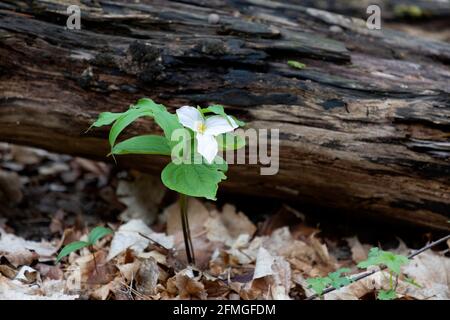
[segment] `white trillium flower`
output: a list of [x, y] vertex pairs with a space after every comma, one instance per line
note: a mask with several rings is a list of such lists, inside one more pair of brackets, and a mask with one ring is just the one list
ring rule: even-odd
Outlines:
[[215, 138], [215, 136], [232, 131], [238, 127], [234, 119], [227, 115], [227, 119], [220, 115], [216, 115], [208, 117], [205, 119], [199, 110], [190, 106], [184, 106], [176, 110], [177, 115], [179, 120], [182, 125], [192, 130], [196, 133], [197, 147], [197, 151], [205, 158], [208, 163], [212, 163], [218, 152], [218, 143]]

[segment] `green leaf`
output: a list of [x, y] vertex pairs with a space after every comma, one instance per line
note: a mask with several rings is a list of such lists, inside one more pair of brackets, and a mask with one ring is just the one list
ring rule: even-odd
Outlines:
[[242, 121], [237, 119], [236, 117], [232, 116], [230, 116], [236, 123], [239, 127], [243, 127], [245, 126], [245, 122]]
[[126, 154], [150, 154], [171, 155], [171, 149], [166, 138], [161, 136], [153, 135], [141, 135], [123, 141], [115, 145], [112, 150], [113, 154], [121, 155]]
[[202, 109], [201, 110], [202, 113], [206, 113], [210, 112], [216, 114], [216, 115], [220, 115], [226, 118], [227, 116], [227, 115], [224, 110], [224, 107], [221, 105], [211, 105], [206, 108]]
[[228, 117], [230, 117], [235, 121], [238, 126], [242, 127], [246, 124], [245, 123], [237, 119], [233, 116], [230, 116], [225, 113], [224, 108], [222, 105], [212, 105], [200, 110], [202, 113], [202, 114], [210, 112], [223, 117], [231, 124]]
[[164, 105], [155, 103], [154, 101], [148, 98], [142, 98], [138, 100], [138, 102], [131, 108], [136, 108], [138, 109], [152, 111], [152, 112], [159, 111], [166, 111], [166, 109]]
[[212, 164], [204, 163], [204, 165], [209, 166], [217, 170], [224, 172], [224, 173], [228, 171], [228, 165], [226, 161], [221, 157], [220, 156], [216, 156]]
[[202, 164], [175, 164], [171, 162], [162, 170], [161, 177], [163, 184], [170, 189], [189, 196], [198, 197], [204, 197], [208, 199], [215, 200], [219, 182], [226, 179], [226, 175], [215, 166]]
[[102, 112], [104, 113], [100, 113], [97, 120], [92, 124], [90, 128], [95, 127], [99, 127], [107, 125], [109, 125], [115, 121], [125, 113], [118, 113], [106, 112]]
[[113, 125], [110, 130], [109, 137], [109, 142], [112, 149], [116, 141], [121, 132], [129, 125], [133, 122], [140, 117], [147, 116], [153, 116], [153, 112], [145, 109], [144, 110], [140, 109], [132, 108], [126, 112], [118, 119], [116, 121]]
[[217, 143], [218, 141], [219, 150], [225, 151], [228, 150], [236, 150], [241, 148], [245, 146], [246, 142], [244, 138], [238, 135], [237, 135], [230, 133], [226, 133], [220, 135], [216, 137]]
[[388, 251], [384, 251], [377, 248], [372, 248], [369, 252], [368, 259], [358, 264], [358, 268], [366, 268], [370, 266], [377, 266], [384, 265], [391, 271], [398, 275], [399, 275], [401, 271], [401, 267], [409, 262], [409, 259], [405, 256], [401, 255], [397, 255]]
[[173, 114], [167, 111], [157, 111], [154, 113], [155, 121], [163, 130], [166, 138], [169, 142], [170, 145], [172, 145], [172, 141], [171, 140], [173, 131], [177, 129], [182, 129], [184, 128], [180, 123], [176, 114]]
[[309, 284], [309, 288], [312, 288], [315, 293], [320, 296], [327, 287], [331, 284], [331, 280], [327, 277], [319, 277], [315, 278], [310, 278], [305, 281]]
[[57, 258], [56, 262], [58, 262], [64, 257], [68, 255], [73, 252], [88, 246], [90, 245], [90, 243], [83, 241], [75, 241], [77, 242], [73, 242], [67, 245], [62, 249]]
[[289, 66], [297, 69], [303, 69], [307, 66], [306, 65], [297, 61], [291, 60], [290, 60], [287, 62]]
[[378, 292], [377, 299], [382, 300], [391, 300], [396, 299], [397, 296], [395, 290], [390, 290], [384, 291], [386, 290], [381, 290]]
[[105, 227], [99, 226], [91, 230], [91, 231], [88, 236], [88, 241], [90, 245], [94, 245], [96, 241], [102, 238], [107, 235], [111, 234], [114, 232], [110, 229]]
[[153, 117], [155, 112], [167, 112], [165, 107], [161, 104], [157, 104], [152, 100], [147, 98], [143, 98], [138, 101], [136, 105], [130, 107], [123, 115], [118, 118], [111, 128], [109, 135], [109, 140], [111, 148], [113, 148], [117, 138], [124, 129], [133, 122], [137, 119], [144, 116], [148, 116]]
[[351, 281], [348, 277], [344, 276], [340, 276], [344, 273], [347, 273], [351, 271], [350, 269], [346, 268], [341, 268], [334, 272], [328, 274], [328, 275], [329, 280], [330, 278], [331, 284], [334, 288], [338, 289], [345, 286], [350, 284]]

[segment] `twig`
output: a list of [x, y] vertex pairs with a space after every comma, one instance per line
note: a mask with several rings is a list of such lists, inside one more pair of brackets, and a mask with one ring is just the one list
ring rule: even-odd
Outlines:
[[164, 246], [158, 242], [151, 238], [145, 235], [140, 232], [137, 233], [142, 237], [145, 238], [151, 242], [154, 243], [152, 244], [167, 252], [171, 250], [168, 249]]
[[[411, 259], [423, 252], [449, 239], [450, 239], [450, 234], [440, 239], [430, 243], [422, 248], [413, 252], [409, 255], [406, 258]], [[385, 269], [386, 269], [386, 265], [379, 268], [380, 269], [364, 272], [359, 274], [352, 278], [352, 282], [355, 282], [365, 278]], [[321, 295], [323, 295], [336, 290], [337, 289], [333, 287], [329, 287], [323, 291]], [[313, 294], [313, 295], [305, 299], [306, 300], [312, 300], [320, 296], [317, 294]]]

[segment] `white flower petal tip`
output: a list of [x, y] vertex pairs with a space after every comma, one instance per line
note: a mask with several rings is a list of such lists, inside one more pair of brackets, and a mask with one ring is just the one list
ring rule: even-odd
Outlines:
[[204, 122], [203, 118], [200, 112], [196, 108], [189, 106], [184, 106], [176, 110], [177, 115], [179, 120], [182, 125], [194, 131], [197, 131], [199, 124]]
[[206, 119], [206, 123], [205, 121], [206, 127], [205, 134], [215, 135], [214, 136], [225, 133], [230, 132], [237, 128], [238, 126], [235, 121], [231, 117], [227, 116], [228, 118], [229, 119], [225, 119], [223, 116], [217, 115], [216, 116], [212, 116]]
[[197, 134], [197, 150], [205, 159], [209, 164], [211, 164], [215, 158], [218, 152], [218, 144], [215, 138], [211, 135], [201, 134]]

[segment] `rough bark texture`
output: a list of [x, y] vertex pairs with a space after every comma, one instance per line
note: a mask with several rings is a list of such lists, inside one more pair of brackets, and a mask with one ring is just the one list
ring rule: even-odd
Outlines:
[[[82, 30], [77, 31], [65, 29], [67, 5], [73, 1], [1, 1], [0, 9], [0, 140], [32, 145], [60, 152], [102, 159], [108, 151], [107, 128], [83, 133], [100, 111], [122, 111], [139, 97], [148, 96], [172, 108], [184, 104], [220, 103], [255, 128], [279, 128], [281, 133], [280, 172], [274, 176], [260, 176], [258, 166], [232, 166], [228, 181], [223, 184], [226, 190], [278, 197], [363, 215], [374, 215], [449, 230], [450, 204], [450, 67], [450, 44], [417, 38], [391, 30], [369, 31], [362, 20], [350, 19], [328, 12], [269, 0], [219, 1], [93, 1], [89, 6], [82, 4]], [[163, 159], [150, 157], [121, 157], [118, 163], [146, 171], [155, 171], [163, 165]], [[129, 135], [156, 130], [154, 126], [144, 120], [127, 131]], [[297, 60], [307, 65], [301, 70], [289, 67], [286, 60]], [[211, 12], [220, 15], [219, 23], [208, 23], [208, 16]]]

